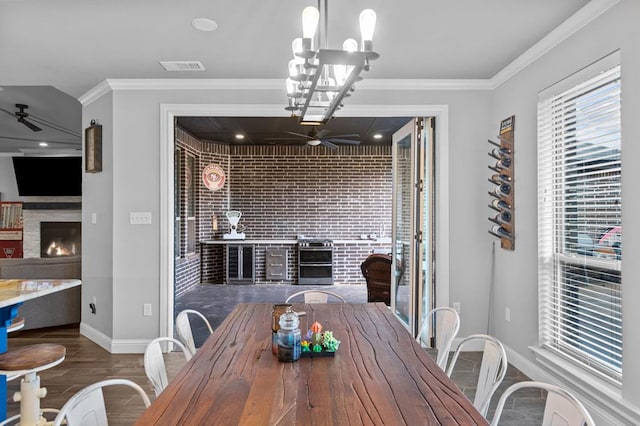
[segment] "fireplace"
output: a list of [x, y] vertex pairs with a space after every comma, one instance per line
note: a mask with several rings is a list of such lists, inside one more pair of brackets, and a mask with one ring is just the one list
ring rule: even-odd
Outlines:
[[40, 222], [40, 257], [45, 258], [73, 256], [77, 256], [81, 255], [81, 222]]

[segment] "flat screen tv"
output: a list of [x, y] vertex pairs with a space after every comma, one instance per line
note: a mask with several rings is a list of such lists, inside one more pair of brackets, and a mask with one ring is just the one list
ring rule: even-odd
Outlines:
[[13, 157], [13, 163], [17, 182], [18, 192], [20, 196], [80, 196], [82, 188], [82, 157]]

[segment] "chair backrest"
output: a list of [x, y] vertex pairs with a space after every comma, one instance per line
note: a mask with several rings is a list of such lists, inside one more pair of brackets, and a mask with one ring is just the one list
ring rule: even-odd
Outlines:
[[194, 315], [200, 318], [204, 323], [208, 329], [209, 333], [212, 334], [213, 330], [209, 322], [203, 314], [193, 309], [185, 309], [178, 314], [175, 322], [176, 332], [179, 339], [185, 346], [192, 356], [196, 354], [196, 347], [193, 335], [192, 328], [189, 317], [190, 315]]
[[529, 381], [515, 383], [505, 390], [498, 402], [494, 416], [491, 423], [492, 426], [498, 426], [504, 406], [508, 397], [517, 390], [524, 388], [537, 388], [547, 390], [547, 396], [545, 405], [543, 421], [541, 426], [565, 425], [572, 426], [595, 426], [595, 423], [583, 404], [569, 392], [557, 386], [543, 382]]
[[106, 409], [102, 390], [104, 386], [119, 385], [123, 385], [128, 386], [136, 391], [142, 399], [146, 407], [149, 407], [150, 401], [143, 388], [131, 381], [126, 379], [108, 379], [88, 386], [78, 392], [67, 401], [60, 410], [55, 419], [53, 425], [60, 426], [65, 419], [68, 426], [85, 425], [107, 425], [108, 421], [106, 413]]
[[460, 319], [458, 313], [453, 308], [445, 307], [440, 307], [434, 309], [427, 313], [421, 327], [420, 332], [417, 337], [418, 344], [422, 342], [421, 341], [435, 320], [435, 325], [433, 330], [435, 337], [435, 345], [434, 347], [437, 351], [436, 362], [441, 369], [445, 370], [447, 364], [449, 352], [453, 341], [457, 335], [460, 325]]
[[187, 362], [192, 358], [191, 354], [181, 342], [175, 339], [168, 337], [162, 337], [152, 340], [146, 347], [144, 355], [144, 366], [145, 372], [154, 389], [156, 397], [165, 389], [169, 382], [165, 363], [161, 343], [166, 342], [173, 343], [181, 349]]
[[451, 376], [459, 354], [467, 345], [479, 341], [484, 343], [483, 353], [482, 358], [475, 395], [473, 403], [481, 414], [486, 417], [487, 411], [492, 397], [504, 378], [506, 374], [508, 363], [505, 349], [499, 340], [494, 337], [483, 334], [475, 334], [466, 337], [462, 340], [456, 349], [447, 369], [447, 375]]
[[303, 291], [297, 292], [291, 295], [286, 299], [285, 303], [290, 303], [294, 299], [299, 296], [304, 295], [304, 299], [305, 303], [309, 304], [318, 303], [328, 303], [328, 297], [331, 296], [337, 299], [341, 303], [345, 303], [345, 299], [338, 294], [330, 291], [324, 290], [305, 290]]
[[391, 282], [392, 278], [392, 259], [390, 255], [376, 253], [368, 256], [360, 265], [362, 273], [366, 281], [367, 289], [367, 302], [383, 302], [390, 307]]

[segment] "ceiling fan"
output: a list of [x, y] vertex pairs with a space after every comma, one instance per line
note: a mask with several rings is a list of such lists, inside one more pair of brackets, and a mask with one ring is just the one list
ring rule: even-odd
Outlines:
[[[23, 124], [28, 128], [34, 132], [38, 132], [42, 131], [44, 127], [66, 134], [74, 138], [71, 140], [57, 140], [50, 138], [46, 138], [46, 142], [58, 144], [77, 145], [77, 143], [73, 140], [80, 140], [81, 136], [79, 132], [67, 128], [34, 115], [28, 113], [25, 110], [29, 108], [27, 104], [14, 104], [17, 110], [13, 112], [0, 107], [0, 111], [1, 111], [17, 119], [18, 122]], [[20, 137], [13, 135], [0, 135], [0, 139], [7, 140], [12, 140], [34, 142], [42, 142], [42, 139], [34, 139], [27, 137]]]
[[[331, 149], [338, 149], [338, 144], [355, 145], [360, 145], [359, 134], [349, 134], [335, 135], [331, 136], [329, 135], [330, 131], [328, 129], [324, 129], [317, 131], [314, 127], [309, 133], [309, 135], [290, 131], [286, 131], [285, 133], [299, 137], [293, 140], [302, 140], [308, 145], [314, 146], [321, 145]], [[272, 138], [269, 140], [292, 140], [289, 138]]]
[[17, 116], [17, 121], [23, 124], [31, 130], [35, 132], [43, 131], [41, 128], [26, 119], [29, 117], [29, 113], [25, 112], [26, 109], [28, 109], [28, 106], [24, 104], [16, 104], [17, 111], [15, 113], [16, 118]]

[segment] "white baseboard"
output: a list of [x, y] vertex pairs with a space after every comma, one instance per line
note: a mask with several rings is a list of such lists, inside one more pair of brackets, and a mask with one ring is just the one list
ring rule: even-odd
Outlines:
[[112, 342], [112, 349], [111, 353], [118, 354], [143, 354], [148, 344], [152, 339], [142, 340], [144, 339], [113, 339]]
[[86, 337], [106, 350], [111, 352], [111, 338], [100, 331], [94, 328], [83, 322], [80, 322], [80, 334]]
[[586, 389], [585, 387], [577, 388], [575, 383], [558, 371], [552, 371], [528, 359], [510, 348], [505, 346], [508, 362], [532, 380], [546, 382], [560, 386], [574, 394], [585, 406], [598, 426], [607, 426], [636, 425], [640, 424], [639, 410], [620, 397], [615, 397], [596, 388]]
[[143, 354], [147, 345], [152, 339], [113, 339], [100, 331], [82, 322], [80, 325], [80, 334], [86, 337], [112, 354]]

